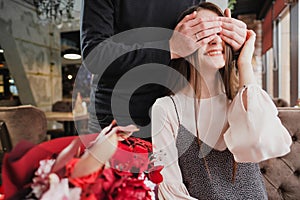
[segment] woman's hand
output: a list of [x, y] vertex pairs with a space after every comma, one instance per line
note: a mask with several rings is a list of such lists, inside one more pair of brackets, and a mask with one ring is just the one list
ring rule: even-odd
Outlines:
[[237, 64], [239, 68], [240, 69], [247, 66], [251, 66], [251, 70], [252, 68], [252, 58], [254, 53], [255, 47], [256, 34], [255, 33], [253, 30], [247, 30], [246, 40], [242, 49], [241, 50], [239, 57], [237, 61]]
[[90, 148], [88, 148], [84, 155], [83, 155], [75, 166], [73, 172], [70, 177], [74, 178], [81, 177], [92, 173], [102, 168], [109, 159], [113, 156], [117, 149], [118, 145], [118, 141], [124, 140], [128, 137], [134, 132], [140, 130], [136, 126], [132, 125], [125, 126], [115, 126], [114, 121], [111, 125], [103, 129]]
[[[239, 71], [239, 86], [240, 88], [246, 85], [252, 84], [256, 84], [256, 78], [254, 74], [252, 63], [252, 59], [255, 47], [255, 42], [256, 36], [255, 32], [251, 30], [247, 30], [247, 33], [246, 40], [242, 49], [241, 50], [237, 63]], [[247, 95], [247, 91], [246, 89], [243, 93], [242, 97], [243, 103], [245, 110], [249, 109], [248, 108]]]

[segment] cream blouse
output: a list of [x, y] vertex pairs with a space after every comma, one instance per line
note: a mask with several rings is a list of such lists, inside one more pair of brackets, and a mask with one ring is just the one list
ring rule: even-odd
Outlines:
[[[185, 128], [196, 136], [196, 126], [201, 140], [216, 150], [222, 151], [228, 148], [231, 152], [237, 162], [259, 162], [271, 158], [286, 155], [290, 150], [290, 146], [292, 142], [290, 135], [277, 116], [278, 112], [274, 104], [268, 94], [257, 85], [251, 85], [242, 88], [231, 103], [224, 93], [207, 99], [201, 99], [200, 104], [197, 122], [197, 127], [195, 123], [194, 99], [179, 92], [173, 96], [179, 116], [179, 121]], [[159, 186], [159, 199], [196, 199], [189, 196], [188, 192], [183, 182], [181, 172], [178, 163], [178, 156], [176, 145], [176, 140], [178, 129], [178, 121], [177, 116], [173, 102], [169, 97], [164, 97], [156, 100], [152, 108], [152, 139], [154, 152], [158, 157], [155, 165], [164, 165], [162, 172], [164, 180]], [[247, 87], [247, 111], [245, 110], [242, 99], [242, 95]]]

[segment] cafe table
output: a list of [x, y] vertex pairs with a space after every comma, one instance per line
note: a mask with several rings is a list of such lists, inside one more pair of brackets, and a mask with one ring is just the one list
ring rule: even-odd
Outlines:
[[87, 121], [88, 119], [88, 114], [76, 115], [75, 115], [71, 112], [59, 112], [47, 111], [46, 113], [45, 111], [46, 119], [49, 121], [59, 121], [63, 122], [64, 132], [64, 136], [68, 136], [77, 135], [80, 130], [78, 130], [80, 127], [81, 123]]

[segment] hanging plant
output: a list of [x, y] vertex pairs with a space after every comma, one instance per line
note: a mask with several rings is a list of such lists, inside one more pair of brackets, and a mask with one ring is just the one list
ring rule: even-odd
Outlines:
[[228, 0], [228, 7], [232, 12], [234, 8], [234, 7], [237, 2], [236, 0]]

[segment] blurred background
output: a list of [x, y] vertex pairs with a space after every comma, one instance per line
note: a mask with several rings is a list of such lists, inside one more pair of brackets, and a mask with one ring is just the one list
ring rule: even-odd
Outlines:
[[[54, 103], [61, 100], [71, 100], [73, 91], [75, 78], [81, 65], [80, 50], [79, 27], [81, 0], [63, 0], [59, 1], [53, 0], [46, 1], [40, 0], [0, 0], [0, 106], [27, 104], [32, 104], [46, 111], [51, 109]], [[247, 25], [249, 29], [253, 29], [257, 35], [256, 48], [253, 61], [258, 82], [272, 97], [284, 99], [291, 106], [295, 106], [299, 97], [299, 22], [299, 1], [279, 0], [267, 0], [263, 1], [257, 0], [211, 0], [224, 8], [231, 7], [233, 17], [243, 20]], [[81, 73], [82, 87], [81, 96], [88, 99], [91, 74], [87, 73]], [[78, 57], [64, 57], [71, 54]], [[47, 14], [47, 10], [51, 10], [51, 15]]]

